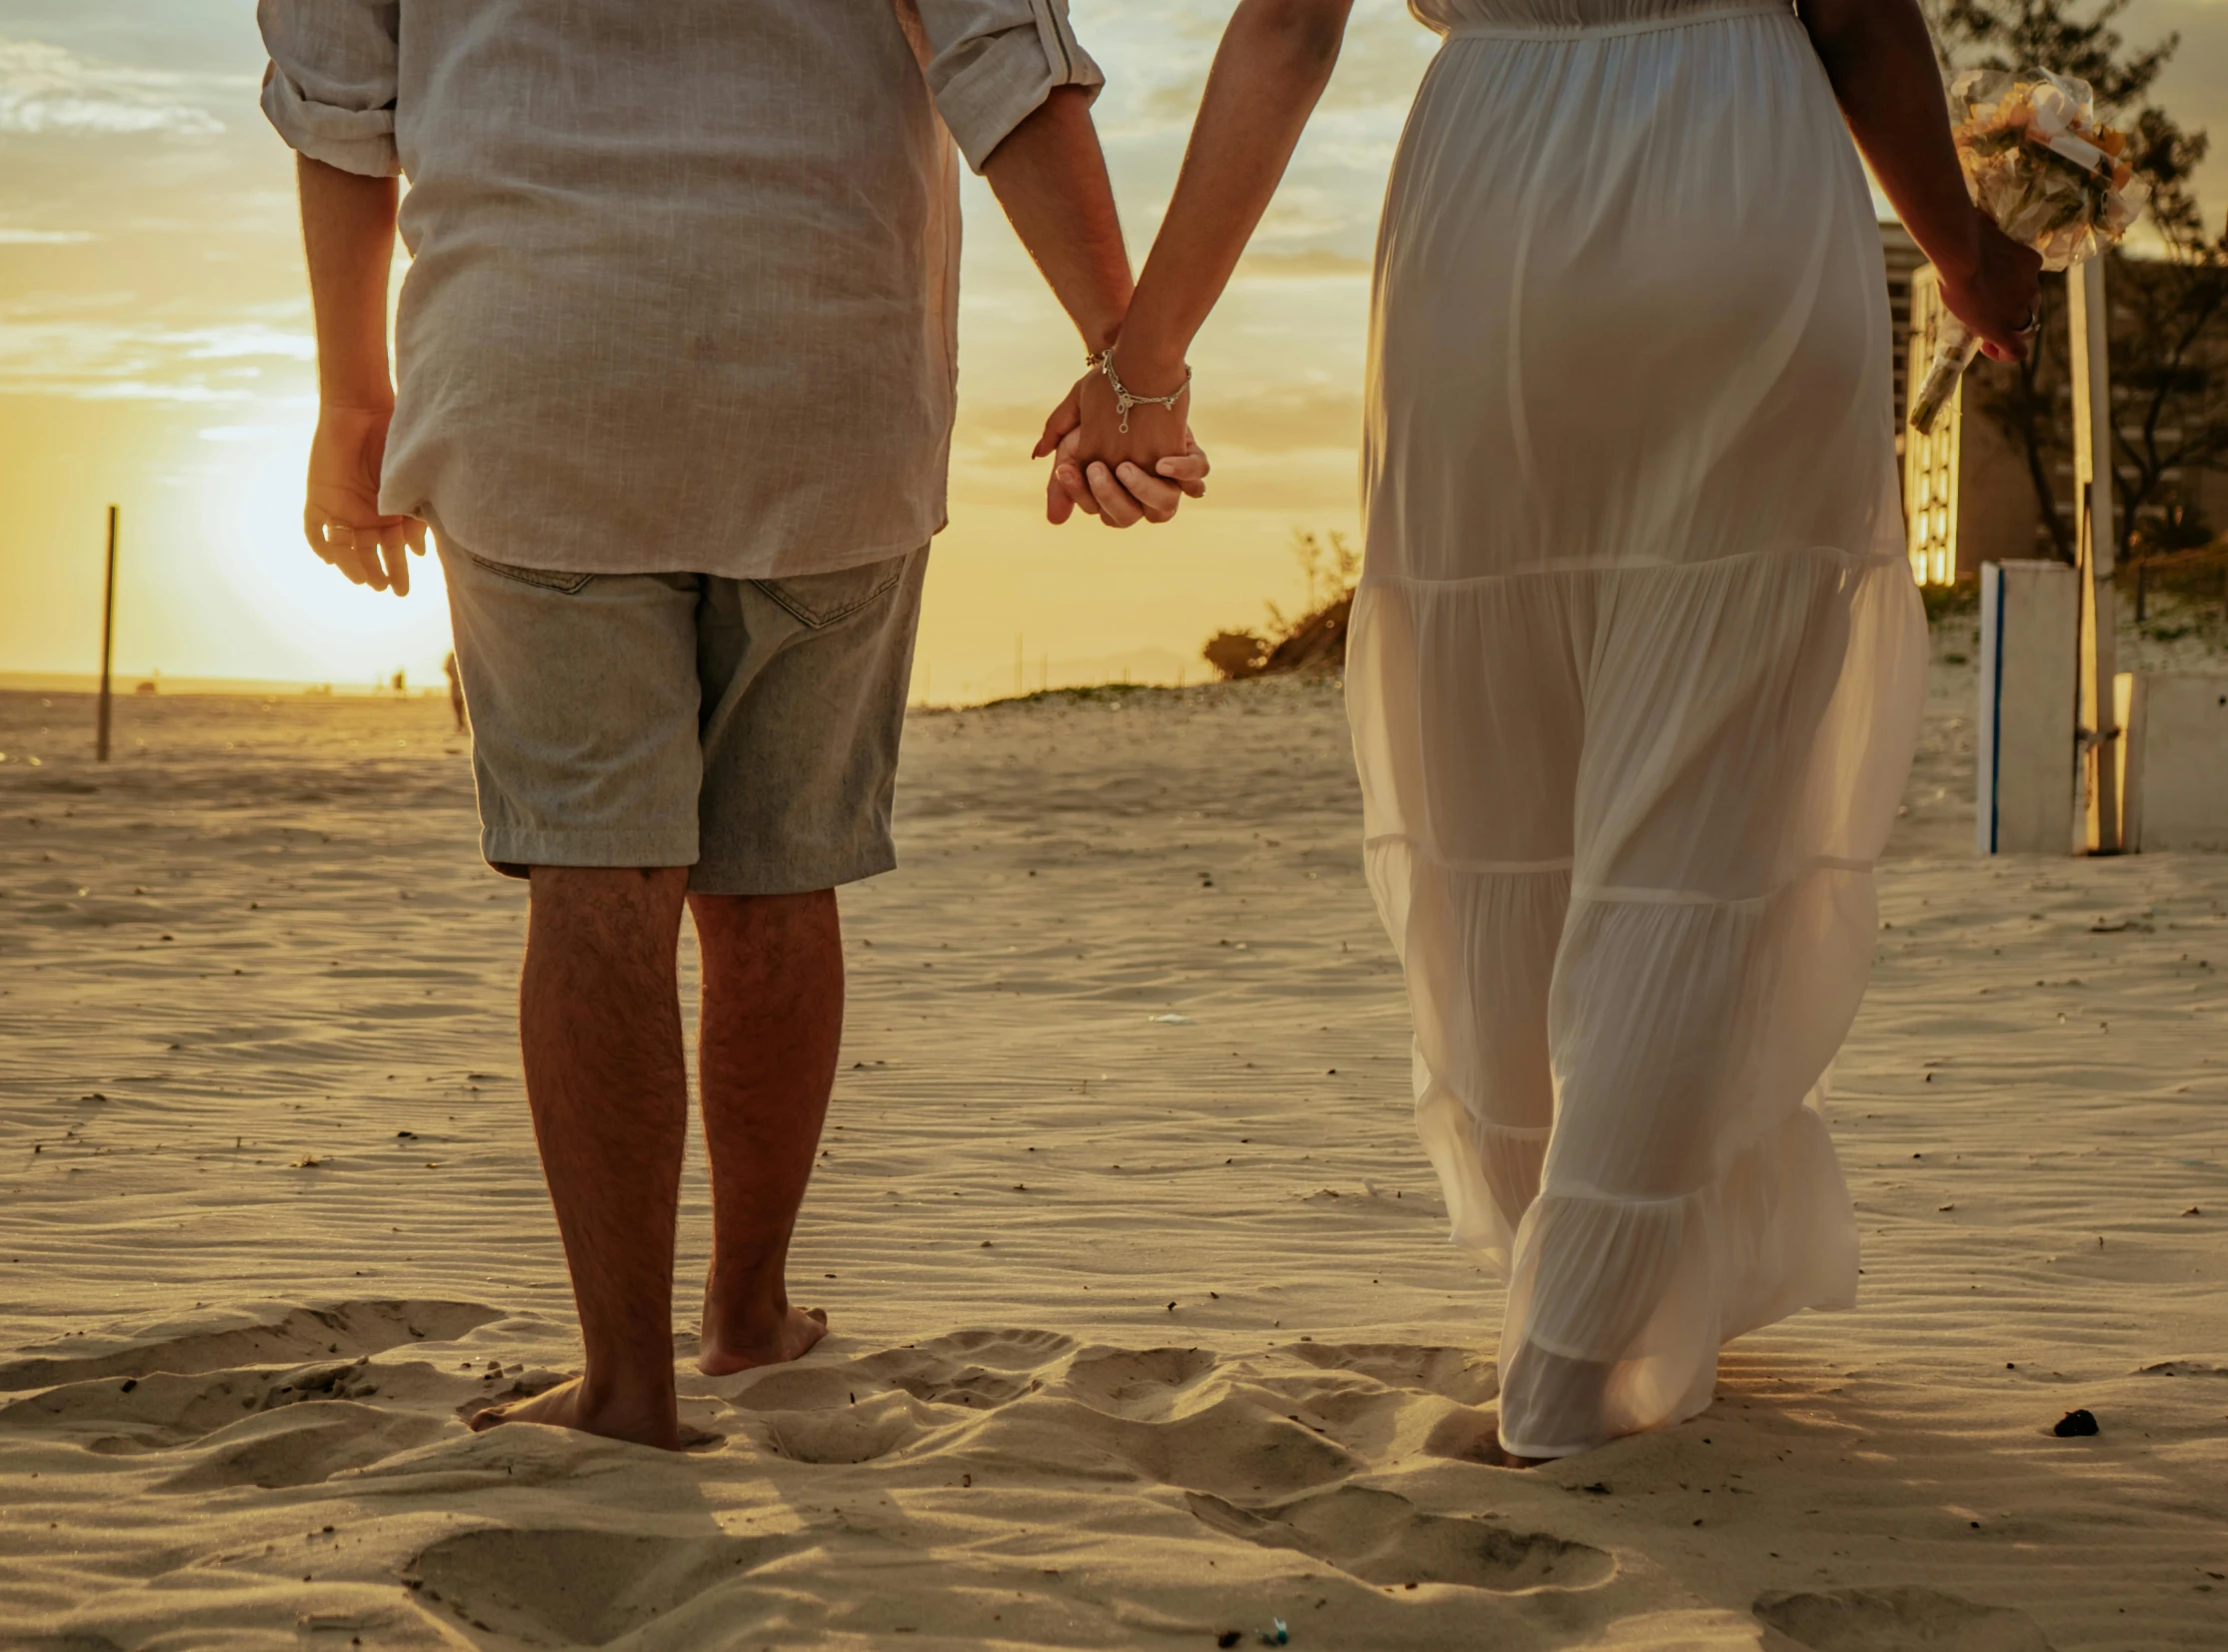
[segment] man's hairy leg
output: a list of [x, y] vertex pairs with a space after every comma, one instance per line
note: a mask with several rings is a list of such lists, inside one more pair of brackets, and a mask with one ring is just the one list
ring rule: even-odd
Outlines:
[[696, 895], [689, 900], [699, 931], [703, 964], [700, 1081], [714, 1205], [713, 1257], [707, 1279], [699, 1368], [710, 1375], [797, 1359], [826, 1333], [826, 1313], [792, 1305], [785, 1285], [788, 1248], [820, 1140], [836, 1069], [844, 1011], [844, 965], [836, 894], [826, 891], [766, 896]]
[[688, 868], [535, 867], [532, 871], [529, 932], [521, 988], [521, 1032], [527, 1086], [535, 1130], [571, 1273], [585, 1347], [585, 1374], [555, 1390], [474, 1418], [475, 1429], [516, 1421], [545, 1423], [672, 1449], [687, 1443], [677, 1423], [671, 1305], [678, 1189], [687, 1128], [687, 1083], [675, 956]]

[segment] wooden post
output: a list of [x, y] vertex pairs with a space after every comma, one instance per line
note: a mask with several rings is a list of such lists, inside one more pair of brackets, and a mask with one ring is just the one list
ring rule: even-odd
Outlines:
[[2081, 606], [2077, 717], [2086, 803], [2086, 849], [2095, 854], [2118, 853], [2122, 842], [2115, 679], [2116, 671], [2112, 575], [2114, 566], [2112, 418], [2108, 360], [2108, 318], [2103, 257], [2083, 261], [2068, 273], [2073, 448]]
[[118, 543], [119, 509], [113, 503], [108, 509], [108, 519], [101, 671], [98, 706], [97, 762], [109, 761], [111, 738], [113, 631]]

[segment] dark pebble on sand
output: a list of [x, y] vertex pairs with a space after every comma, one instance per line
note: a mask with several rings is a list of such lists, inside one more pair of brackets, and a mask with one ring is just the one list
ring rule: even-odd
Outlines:
[[1221, 1648], [1228, 1648], [1236, 1646], [1241, 1638], [1241, 1631], [1232, 1629], [1220, 1632], [1216, 1638], [1216, 1647]]
[[2099, 1424], [2093, 1413], [2086, 1409], [2076, 1409], [2066, 1414], [2053, 1428], [2052, 1433], [2058, 1437], [2075, 1437], [2096, 1436], [2100, 1431]]

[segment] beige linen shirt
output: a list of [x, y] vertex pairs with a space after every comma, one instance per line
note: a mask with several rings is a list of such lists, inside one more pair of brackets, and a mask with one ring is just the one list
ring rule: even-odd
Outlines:
[[356, 174], [407, 176], [400, 231], [412, 257], [397, 320], [398, 401], [382, 479], [381, 508], [420, 516], [476, 553], [522, 565], [575, 572], [698, 572], [749, 578], [840, 569], [921, 547], [942, 527], [954, 405], [959, 214], [953, 139], [975, 167], [1058, 86], [1102, 83], [1070, 28], [1066, 0], [918, 0], [931, 58], [925, 75], [888, 0], [258, 0], [259, 23], [272, 60], [261, 104], [282, 137], [300, 153]]

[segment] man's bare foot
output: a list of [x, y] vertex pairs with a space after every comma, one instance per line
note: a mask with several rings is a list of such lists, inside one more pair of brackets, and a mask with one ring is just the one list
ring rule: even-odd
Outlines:
[[504, 1405], [491, 1407], [471, 1417], [468, 1426], [477, 1433], [508, 1423], [536, 1423], [676, 1451], [718, 1442], [722, 1436], [679, 1423], [669, 1412], [657, 1413], [651, 1407], [610, 1404], [592, 1408], [585, 1399], [584, 1378], [574, 1378], [542, 1393]]
[[699, 1372], [717, 1376], [797, 1359], [824, 1337], [829, 1326], [825, 1309], [787, 1306], [782, 1320], [762, 1331], [732, 1334], [720, 1323], [708, 1299], [700, 1343]]

